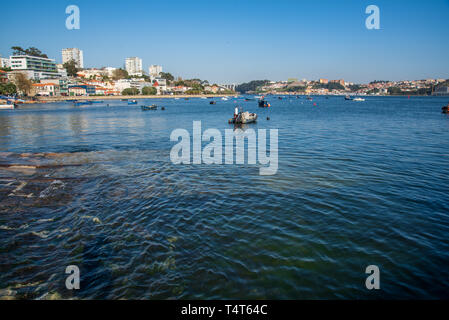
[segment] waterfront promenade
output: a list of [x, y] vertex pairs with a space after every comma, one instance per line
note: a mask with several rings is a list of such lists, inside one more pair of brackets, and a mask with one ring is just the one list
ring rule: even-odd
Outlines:
[[219, 94], [197, 95], [131, 95], [109, 96], [64, 96], [46, 97], [40, 96], [42, 97], [35, 97], [39, 100], [34, 101], [38, 103], [41, 102], [45, 103], [46, 102], [55, 102], [71, 100], [113, 100], [126, 99], [130, 100], [139, 99], [156, 99], [173, 98], [171, 99], [178, 98], [182, 99], [189, 98], [200, 98], [204, 97], [209, 98], [217, 98], [234, 96], [238, 95], [237, 93], [232, 95], [228, 94]]

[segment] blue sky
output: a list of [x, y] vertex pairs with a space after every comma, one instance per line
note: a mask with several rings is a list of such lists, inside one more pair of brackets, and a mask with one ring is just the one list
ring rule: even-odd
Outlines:
[[[71, 0], [39, 1], [22, 0], [1, 2], [2, 13], [0, 23], [0, 54], [8, 57], [11, 53], [11, 46], [37, 47], [60, 63], [62, 47], [78, 47], [84, 51], [85, 67], [123, 66], [125, 57], [141, 56], [146, 72], [150, 64], [161, 64], [167, 72], [186, 78], [196, 77], [218, 83], [238, 83], [255, 79], [283, 80], [291, 77], [313, 79], [321, 78], [340, 79], [356, 82], [368, 82], [372, 80], [388, 80], [438, 78], [449, 78], [449, 0], [414, 1], [396, 0], [383, 1], [323, 0], [308, 1], [292, 0], [237, 0], [215, 1], [192, 0], [188, 1], [102, 1]], [[66, 15], [65, 8], [72, 4], [78, 5], [81, 12], [81, 30], [67, 30], [65, 26]], [[365, 28], [365, 8], [372, 3], [380, 8], [380, 30], [369, 30]]]

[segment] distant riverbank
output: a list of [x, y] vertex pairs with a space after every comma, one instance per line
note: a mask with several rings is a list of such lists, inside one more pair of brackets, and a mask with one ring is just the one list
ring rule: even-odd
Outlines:
[[130, 100], [145, 99], [151, 99], [178, 98], [182, 99], [189, 98], [202, 98], [200, 97], [213, 98], [228, 97], [237, 95], [239, 94], [232, 95], [226, 94], [221, 95], [159, 95], [131, 95], [123, 96], [125, 95], [115, 96], [68, 96], [46, 97], [37, 97], [37, 103], [42, 102], [42, 103], [51, 102], [55, 102], [71, 100], [93, 100], [91, 101], [100, 100], [117, 100], [126, 99]]

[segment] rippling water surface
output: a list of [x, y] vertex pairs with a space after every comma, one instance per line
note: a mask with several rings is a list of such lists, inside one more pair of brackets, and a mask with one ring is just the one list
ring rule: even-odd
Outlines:
[[[10, 298], [189, 299], [227, 298], [282, 299], [351, 298], [449, 298], [449, 172], [449, 117], [440, 113], [448, 98], [368, 97], [365, 102], [344, 101], [342, 97], [315, 97], [313, 102], [300, 98], [271, 99], [272, 109], [258, 109], [256, 101], [237, 100], [239, 105], [259, 114], [259, 122], [247, 128], [279, 128], [279, 170], [275, 176], [259, 176], [259, 165], [175, 165], [170, 162], [170, 133], [178, 127], [192, 131], [193, 120], [202, 120], [202, 128], [230, 129], [226, 119], [231, 118], [236, 100], [219, 101], [213, 106], [203, 99], [177, 100], [149, 100], [145, 102], [166, 106], [166, 110], [141, 112], [140, 108], [118, 101], [77, 108], [69, 103], [24, 106], [14, 111], [0, 111], [0, 298]], [[65, 267], [74, 264], [80, 267], [81, 273], [81, 290], [71, 292], [65, 288]], [[381, 291], [365, 289], [365, 267], [378, 264], [381, 272]]]

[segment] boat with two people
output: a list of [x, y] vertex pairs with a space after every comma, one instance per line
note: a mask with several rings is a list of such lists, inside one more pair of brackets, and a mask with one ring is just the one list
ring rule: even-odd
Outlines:
[[256, 122], [257, 118], [257, 114], [248, 112], [248, 111], [243, 112], [241, 108], [240, 107], [240, 112], [237, 106], [235, 109], [234, 116], [233, 118], [229, 119], [228, 123], [233, 124], [245, 124], [249, 123]]

